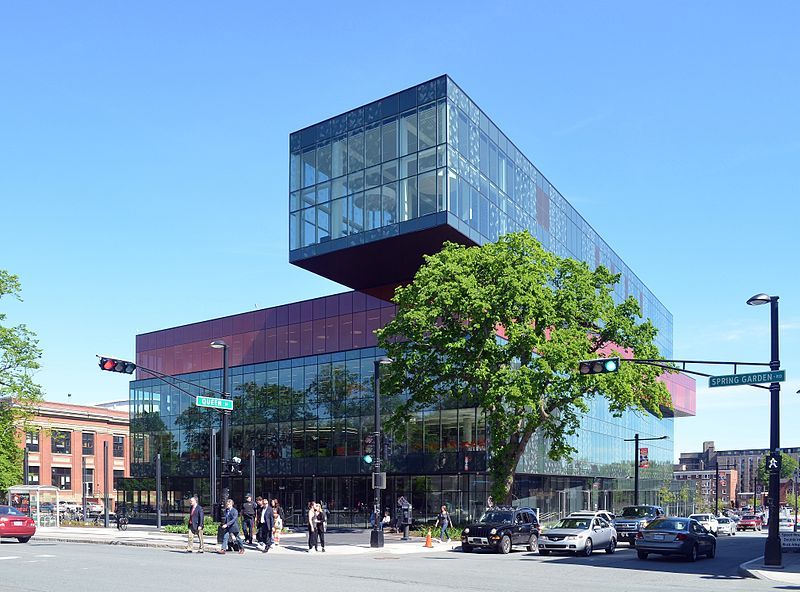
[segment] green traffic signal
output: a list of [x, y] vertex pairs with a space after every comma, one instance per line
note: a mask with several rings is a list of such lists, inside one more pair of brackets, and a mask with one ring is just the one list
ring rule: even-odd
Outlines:
[[372, 464], [373, 460], [372, 456], [368, 454], [366, 454], [365, 456], [364, 454], [363, 461], [367, 464]]
[[619, 370], [620, 358], [605, 358], [601, 359], [579, 361], [579, 370], [581, 374], [597, 374], [617, 372]]

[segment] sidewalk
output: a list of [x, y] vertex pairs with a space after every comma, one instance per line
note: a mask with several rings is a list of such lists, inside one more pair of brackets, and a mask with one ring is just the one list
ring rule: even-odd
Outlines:
[[739, 567], [739, 574], [745, 577], [750, 577], [782, 583], [791, 585], [800, 586], [800, 553], [796, 552], [786, 552], [784, 551], [782, 555], [782, 569], [766, 568], [763, 565], [763, 556], [757, 558], [742, 564]]
[[[182, 550], [186, 548], [186, 535], [159, 531], [154, 526], [144, 525], [130, 525], [126, 531], [118, 531], [115, 526], [107, 528], [55, 527], [39, 527], [32, 541], [38, 541], [119, 545]], [[340, 533], [335, 531], [327, 533], [326, 555], [347, 555], [376, 553], [393, 554], [426, 553], [448, 551], [459, 546], [460, 542], [442, 543], [435, 540], [433, 549], [423, 547], [424, 539], [417, 538], [401, 542], [399, 535], [386, 534], [384, 548], [374, 549], [369, 546], [369, 530], [361, 531]], [[283, 553], [307, 553], [307, 536], [303, 531], [281, 535], [281, 545], [270, 552]], [[218, 547], [215, 537], [205, 536], [205, 544], [208, 549], [215, 551]], [[255, 552], [255, 547], [246, 547]]]

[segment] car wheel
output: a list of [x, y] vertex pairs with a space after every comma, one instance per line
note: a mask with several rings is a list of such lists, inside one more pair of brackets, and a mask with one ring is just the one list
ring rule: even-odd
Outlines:
[[591, 556], [591, 555], [593, 551], [593, 545], [592, 541], [589, 537], [586, 541], [584, 549], [582, 554], [587, 557]]
[[648, 553], [640, 550], [641, 551], [637, 551], [637, 555], [639, 559], [644, 560], [646, 560], [648, 557]]
[[527, 546], [527, 550], [530, 552], [534, 552], [538, 550], [538, 539], [535, 534], [532, 534], [529, 538]]
[[506, 554], [510, 553], [512, 546], [511, 537], [507, 535], [503, 536], [497, 546], [497, 551], [502, 554]]
[[605, 550], [607, 554], [612, 554], [615, 552], [616, 546], [616, 539], [612, 537], [612, 538], [609, 543], [609, 544]]
[[21, 543], [27, 543], [30, 539], [32, 537], [17, 537], [18, 541]]
[[716, 544], [712, 544], [710, 551], [706, 554], [706, 557], [710, 559], [715, 558]]
[[736, 530], [732, 530], [731, 535], [731, 536], [735, 536], [736, 534]]
[[471, 545], [465, 544], [462, 543], [461, 548], [462, 548], [462, 552], [467, 553], [469, 553], [473, 551], [473, 547]]
[[697, 550], [697, 545], [693, 545], [689, 551], [686, 556], [686, 560], [692, 562], [696, 561], [698, 555]]

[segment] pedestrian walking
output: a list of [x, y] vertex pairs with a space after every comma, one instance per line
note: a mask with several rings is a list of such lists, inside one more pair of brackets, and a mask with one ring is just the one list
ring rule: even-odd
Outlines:
[[323, 508], [321, 503], [315, 503], [315, 520], [317, 540], [320, 544], [322, 552], [325, 552], [325, 535], [327, 520], [327, 514], [326, 509]]
[[283, 526], [283, 521], [280, 515], [277, 510], [273, 510], [273, 521], [274, 519], [273, 533], [272, 537], [274, 546], [279, 546], [280, 542], [281, 534]]
[[224, 532], [222, 540], [221, 547], [218, 551], [219, 554], [225, 554], [230, 536], [234, 537], [239, 547], [238, 554], [244, 554], [244, 542], [240, 534], [238, 519], [239, 515], [235, 507], [231, 498], [227, 500], [223, 526]]
[[316, 517], [315, 504], [313, 501], [308, 503], [307, 519], [308, 535], [308, 552], [317, 551], [318, 547], [316, 524]]
[[204, 518], [203, 506], [199, 505], [197, 496], [190, 497], [190, 509], [188, 523], [188, 542], [186, 551], [189, 553], [193, 552], [194, 540], [196, 535], [199, 539], [199, 553], [204, 553], [204, 534], [203, 532]]
[[249, 544], [253, 545], [254, 526], [254, 522], [256, 514], [256, 507], [252, 500], [252, 495], [247, 494], [241, 510], [242, 518], [242, 525], [244, 533], [244, 540]]
[[274, 524], [273, 511], [271, 506], [268, 502], [268, 500], [262, 500], [262, 504], [259, 510], [259, 515], [258, 515], [260, 526], [258, 536], [258, 545], [262, 552], [264, 553], [268, 552], [272, 545], [272, 535]]
[[442, 504], [441, 511], [437, 518], [434, 528], [438, 527], [441, 523], [441, 531], [440, 540], [443, 542], [450, 542], [450, 538], [448, 533], [448, 529], [451, 523], [451, 518], [446, 506]]

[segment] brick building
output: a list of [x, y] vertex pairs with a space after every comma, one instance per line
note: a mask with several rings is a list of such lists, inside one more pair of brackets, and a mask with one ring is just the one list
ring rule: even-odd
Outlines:
[[[129, 476], [129, 413], [98, 407], [44, 401], [36, 405], [34, 415], [24, 436], [28, 454], [27, 481], [29, 485], [52, 485], [60, 488], [60, 499], [80, 504], [82, 500], [81, 482], [83, 481], [88, 500], [102, 502], [104, 495], [103, 457], [104, 443], [108, 443], [108, 463], [109, 495], [112, 500], [116, 498], [115, 484], [117, 480]], [[20, 445], [23, 437], [20, 433]]]

